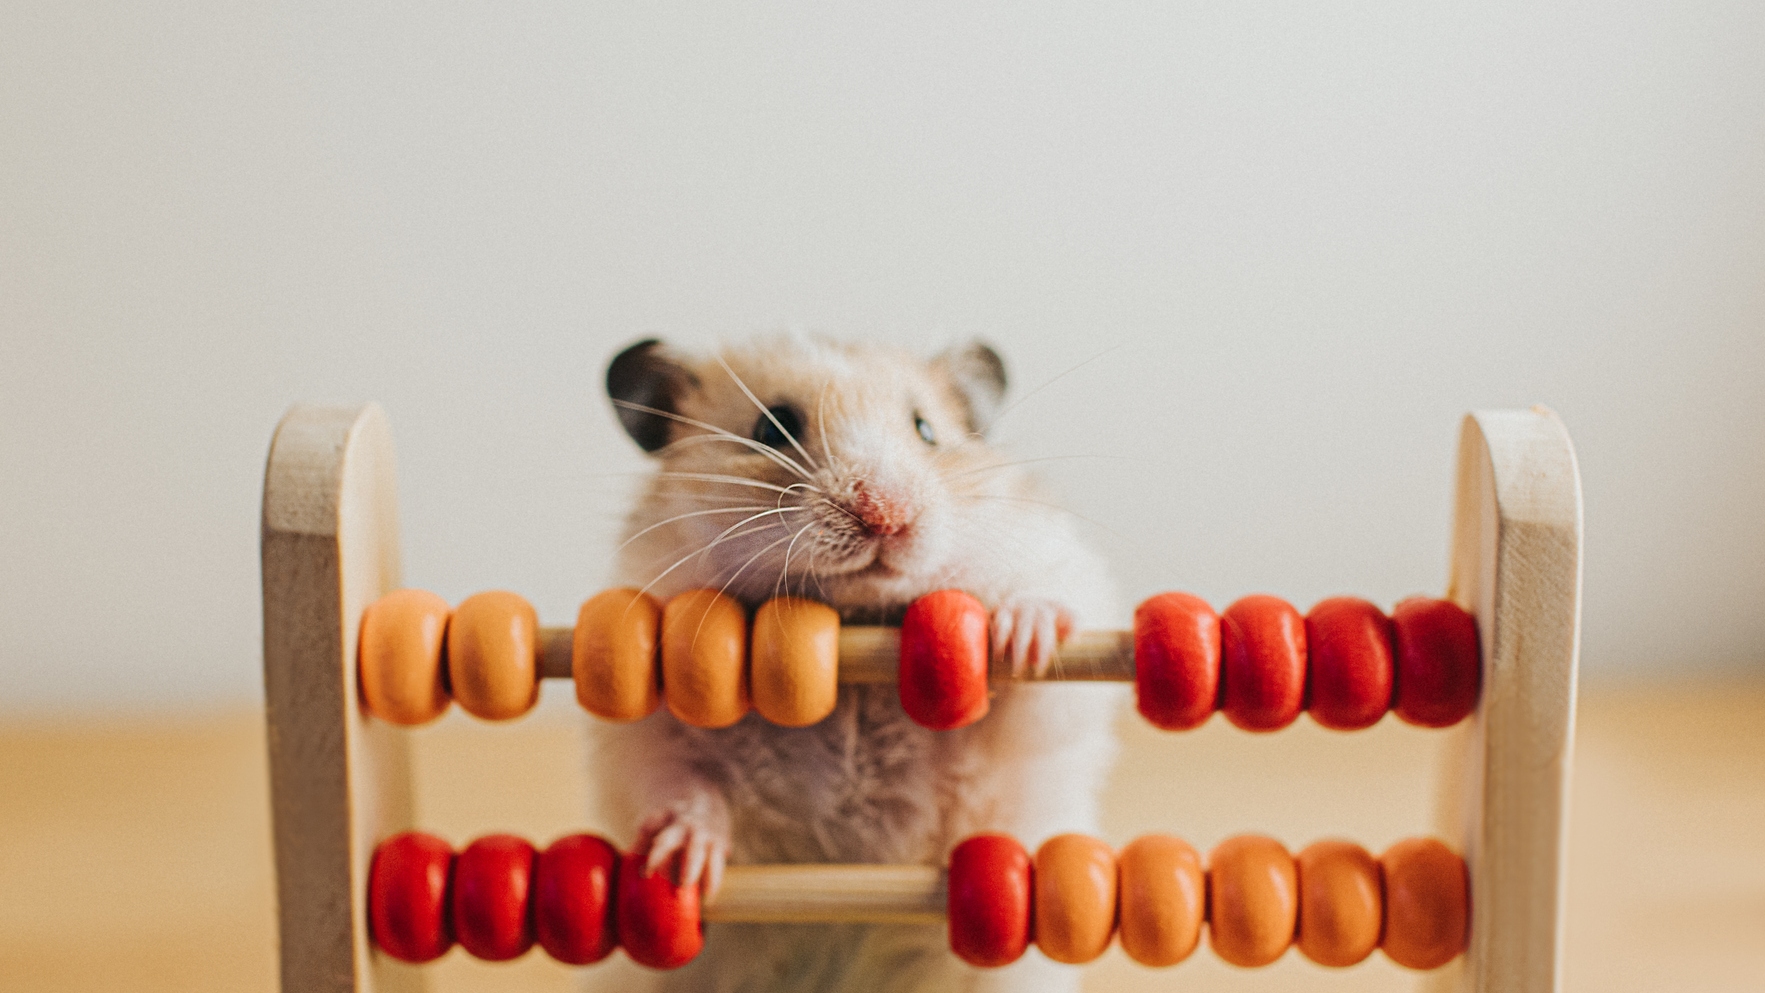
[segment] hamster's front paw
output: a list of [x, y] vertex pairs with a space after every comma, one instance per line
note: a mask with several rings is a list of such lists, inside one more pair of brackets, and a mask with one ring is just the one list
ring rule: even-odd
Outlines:
[[1063, 605], [1050, 600], [1035, 598], [1023, 598], [1006, 601], [993, 613], [991, 647], [995, 667], [1009, 664], [1013, 678], [1022, 678], [1031, 673], [1038, 677], [1043, 676], [1054, 658], [1056, 647], [1071, 634], [1075, 623], [1072, 613]]
[[713, 895], [720, 885], [729, 849], [729, 833], [726, 817], [719, 817], [703, 803], [691, 803], [663, 809], [649, 816], [642, 824], [634, 851], [644, 858], [645, 874], [667, 869], [677, 886], [699, 885], [705, 898]]

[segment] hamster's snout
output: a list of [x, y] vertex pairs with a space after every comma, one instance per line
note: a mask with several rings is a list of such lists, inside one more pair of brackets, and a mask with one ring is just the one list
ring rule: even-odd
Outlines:
[[898, 535], [909, 527], [917, 515], [917, 509], [907, 494], [860, 479], [852, 482], [845, 499], [840, 501], [841, 508], [851, 515], [871, 536], [886, 537]]

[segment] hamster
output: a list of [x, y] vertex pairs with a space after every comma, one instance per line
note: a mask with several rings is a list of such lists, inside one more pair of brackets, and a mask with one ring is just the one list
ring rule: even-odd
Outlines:
[[[647, 339], [624, 350], [609, 365], [606, 388], [626, 432], [658, 462], [629, 515], [617, 579], [662, 599], [695, 587], [720, 588], [751, 608], [786, 592], [830, 603], [847, 623], [898, 623], [911, 600], [944, 587], [966, 589], [990, 610], [994, 665], [1021, 673], [1060, 664], [1055, 646], [1073, 630], [1116, 621], [1114, 594], [1105, 566], [1023, 468], [987, 445], [984, 435], [1006, 392], [1006, 370], [994, 350], [977, 342], [925, 360], [899, 350], [798, 335], [763, 338], [699, 358]], [[1112, 723], [1123, 692], [1106, 684], [998, 685], [987, 717], [959, 731], [930, 732], [905, 717], [894, 685], [842, 686], [833, 715], [808, 729], [780, 728], [751, 713], [733, 727], [713, 731], [686, 726], [663, 709], [632, 725], [595, 724], [595, 777], [614, 825], [631, 828], [651, 867], [714, 892], [726, 863], [943, 863], [957, 841], [981, 830], [1009, 832], [1033, 852], [1044, 838], [1070, 830], [1098, 834], [1098, 791], [1115, 754]], [[943, 927], [912, 925], [729, 925], [710, 925], [704, 952], [688, 967], [656, 978], [668, 990], [1077, 990], [1078, 971], [1030, 954], [1004, 970], [974, 970], [950, 954]]]

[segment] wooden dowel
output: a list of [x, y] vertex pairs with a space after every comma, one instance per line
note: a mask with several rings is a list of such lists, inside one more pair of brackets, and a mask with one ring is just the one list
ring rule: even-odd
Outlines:
[[720, 889], [703, 911], [704, 920], [722, 922], [858, 923], [943, 923], [947, 904], [945, 871], [937, 867], [906, 865], [803, 865], [733, 866], [726, 870]]
[[[1076, 633], [1061, 646], [1047, 672], [1041, 677], [1028, 676], [1026, 680], [1057, 681], [1132, 681], [1134, 676], [1132, 631], [1085, 631]], [[899, 629], [894, 627], [854, 626], [842, 628], [839, 638], [839, 682], [849, 684], [896, 682], [899, 652]], [[572, 628], [551, 627], [540, 629], [540, 674], [543, 678], [568, 679], [572, 677]], [[991, 678], [1000, 680], [1013, 678], [995, 669]]]

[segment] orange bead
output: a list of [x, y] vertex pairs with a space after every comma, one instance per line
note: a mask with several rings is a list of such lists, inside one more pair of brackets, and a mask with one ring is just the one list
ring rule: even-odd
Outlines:
[[1248, 967], [1267, 965], [1279, 959], [1293, 940], [1298, 910], [1298, 879], [1293, 859], [1280, 843], [1265, 836], [1245, 835], [1224, 840], [1212, 852], [1209, 859], [1210, 941], [1216, 954], [1232, 964]]
[[753, 622], [750, 678], [754, 708], [769, 721], [785, 727], [805, 727], [819, 722], [832, 712], [838, 696], [838, 646], [840, 623], [838, 612], [825, 604], [795, 597], [782, 597], [766, 602], [757, 612]]
[[448, 628], [448, 666], [455, 698], [466, 711], [486, 720], [509, 720], [525, 714], [537, 702], [537, 619], [533, 607], [521, 596], [503, 590], [474, 594], [456, 608]]
[[1173, 965], [1186, 959], [1197, 947], [1206, 906], [1206, 876], [1199, 856], [1189, 844], [1177, 838], [1161, 835], [1146, 835], [1132, 841], [1119, 855], [1119, 927], [1122, 947], [1129, 956], [1142, 965], [1159, 967]]
[[1431, 969], [1443, 965], [1464, 951], [1467, 943], [1470, 906], [1468, 874], [1464, 861], [1439, 841], [1429, 838], [1415, 838], [1397, 842], [1380, 857], [1385, 889], [1385, 926], [1381, 947], [1394, 962], [1413, 969]]
[[1064, 834], [1047, 840], [1036, 853], [1033, 875], [1035, 942], [1045, 956], [1058, 962], [1077, 964], [1090, 962], [1107, 950], [1114, 929], [1117, 888], [1117, 869], [1113, 851], [1100, 840], [1077, 834]]
[[442, 715], [451, 701], [442, 677], [444, 640], [450, 613], [447, 603], [435, 593], [413, 589], [401, 589], [386, 594], [369, 606], [363, 615], [358, 646], [358, 672], [363, 705], [368, 712], [391, 723], [407, 726], [422, 725]]
[[655, 599], [635, 589], [608, 589], [585, 602], [580, 609], [572, 641], [573, 675], [579, 704], [593, 714], [613, 721], [633, 721], [648, 715], [659, 706], [658, 649], [662, 609]]
[[1379, 863], [1362, 847], [1348, 842], [1325, 840], [1310, 845], [1296, 857], [1300, 897], [1297, 944], [1304, 955], [1321, 965], [1337, 967], [1351, 966], [1365, 959], [1379, 945], [1383, 916], [1383, 901]]
[[737, 601], [714, 590], [702, 589], [683, 592], [668, 601], [662, 615], [662, 660], [664, 696], [671, 712], [683, 722], [705, 729], [730, 726], [747, 714], [750, 704], [746, 666], [748, 630], [746, 611]]

